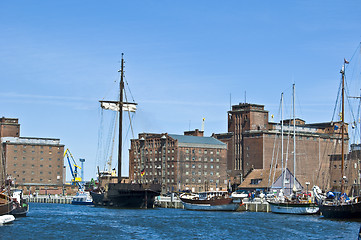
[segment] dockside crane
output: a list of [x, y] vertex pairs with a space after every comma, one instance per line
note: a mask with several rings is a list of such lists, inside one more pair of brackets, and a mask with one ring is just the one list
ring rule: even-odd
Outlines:
[[[72, 178], [72, 185], [76, 184], [80, 190], [81, 189], [83, 188], [83, 187], [81, 183], [82, 182], [82, 178], [80, 177], [78, 177], [78, 169], [80, 169], [82, 168], [78, 166], [73, 156], [68, 148], [67, 148], [64, 154], [64, 158], [66, 156], [68, 161], [70, 172], [71, 170]], [[72, 164], [74, 167], [74, 172], [73, 169]], [[71, 162], [72, 159], [73, 165]]]

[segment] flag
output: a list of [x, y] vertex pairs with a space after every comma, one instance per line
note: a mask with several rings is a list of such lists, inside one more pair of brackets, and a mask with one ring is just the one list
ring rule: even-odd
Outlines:
[[143, 176], [145, 173], [145, 167], [141, 172], [141, 176]]
[[345, 64], [349, 64], [349, 60], [348, 62], [344, 57], [344, 62]]

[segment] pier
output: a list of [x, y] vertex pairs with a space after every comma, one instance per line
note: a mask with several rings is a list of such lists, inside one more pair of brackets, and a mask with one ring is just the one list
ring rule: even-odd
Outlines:
[[26, 199], [28, 202], [37, 203], [47, 203], [64, 204], [71, 204], [72, 198], [72, 196], [49, 196], [51, 197], [43, 195], [42, 196], [30, 197], [26, 197]]
[[[253, 201], [246, 198], [243, 200], [243, 204], [236, 210], [238, 211], [261, 212], [270, 212], [270, 208], [268, 203], [264, 199], [256, 198]], [[43, 203], [66, 204], [71, 204], [72, 196], [52, 196], [40, 195], [42, 196], [30, 197], [26, 198], [28, 202], [37, 203]], [[157, 196], [154, 203], [155, 207], [166, 208], [184, 209], [183, 205], [178, 197]]]
[[245, 198], [244, 200], [243, 198], [243, 205], [240, 206], [237, 211], [241, 211], [260, 212], [270, 212], [270, 208], [268, 202], [264, 199], [259, 198], [255, 198], [253, 201], [248, 199], [249, 198]]
[[173, 197], [157, 196], [155, 200], [154, 204], [156, 207], [167, 208], [179, 208], [184, 209], [184, 207], [179, 198], [177, 197]]
[[[250, 200], [246, 197], [243, 201], [243, 205], [242, 205], [236, 210], [239, 211], [262, 212], [270, 212], [270, 208], [268, 203], [265, 199], [257, 198]], [[184, 209], [184, 207], [178, 197], [171, 197], [157, 196], [155, 200], [155, 205], [156, 207], [167, 208], [179, 208]]]

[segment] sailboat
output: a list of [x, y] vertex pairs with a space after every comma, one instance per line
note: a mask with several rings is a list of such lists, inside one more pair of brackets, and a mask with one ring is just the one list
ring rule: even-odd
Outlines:
[[124, 58], [122, 53], [121, 68], [118, 72], [120, 72], [120, 92], [118, 101], [100, 101], [101, 106], [103, 109], [107, 109], [115, 111], [119, 113], [118, 121], [119, 119], [118, 152], [118, 183], [107, 183], [104, 191], [91, 191], [91, 195], [95, 206], [99, 206], [119, 208], [141, 208], [145, 209], [149, 208], [153, 208], [155, 197], [161, 194], [161, 185], [156, 183], [126, 183], [121, 176], [122, 156], [122, 129], [123, 111], [135, 111], [137, 103], [123, 102], [124, 79]]
[[10, 197], [3, 193], [0, 193], [0, 216], [8, 214], [12, 211], [13, 207], [13, 203]]
[[0, 216], [8, 214], [12, 211], [13, 207], [13, 203], [11, 198], [6, 194], [6, 188], [7, 182], [5, 179], [6, 173], [4, 153], [2, 147], [2, 143], [0, 146], [0, 150], [1, 154], [0, 159], [1, 160], [0, 165], [1, 170], [0, 175]]
[[345, 195], [344, 190], [344, 186], [346, 177], [344, 173], [345, 158], [344, 149], [345, 125], [344, 117], [345, 109], [344, 103], [345, 87], [345, 64], [350, 63], [344, 59], [344, 63], [340, 72], [342, 76], [342, 89], [341, 96], [342, 100], [341, 125], [341, 193], [340, 198], [336, 198], [331, 201], [327, 201], [327, 199], [320, 201], [320, 206], [319, 204], [321, 214], [326, 218], [337, 218], [341, 219], [354, 218], [361, 218], [361, 196], [355, 197], [352, 201], [348, 199], [347, 195]]
[[[293, 84], [293, 151], [294, 149], [293, 157], [294, 165], [293, 182], [293, 190], [294, 194], [291, 198], [287, 198], [284, 194], [284, 187], [286, 175], [289, 169], [284, 169], [281, 174], [282, 180], [282, 189], [278, 198], [275, 198], [269, 201], [268, 202], [273, 213], [294, 214], [308, 215], [309, 214], [315, 214], [319, 211], [319, 207], [314, 203], [308, 199], [308, 192], [306, 199], [299, 199], [296, 194], [298, 190], [296, 186], [296, 139], [295, 128], [296, 130], [295, 124], [296, 120], [295, 119], [295, 84]], [[283, 94], [282, 92], [281, 101], [282, 114], [281, 119], [281, 148], [282, 168], [283, 166]]]

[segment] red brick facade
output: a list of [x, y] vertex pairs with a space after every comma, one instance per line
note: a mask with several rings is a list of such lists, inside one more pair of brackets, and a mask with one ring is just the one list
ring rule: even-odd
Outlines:
[[[241, 178], [245, 176], [253, 169], [268, 169], [272, 166], [273, 167], [281, 168], [282, 164], [281, 159], [281, 143], [280, 124], [268, 122], [268, 111], [265, 111], [263, 105], [250, 104], [241, 104], [232, 106], [232, 110], [228, 112], [228, 131], [234, 133], [234, 157], [233, 157], [230, 171], [232, 176], [239, 174]], [[316, 184], [325, 189], [330, 187], [330, 155], [335, 154], [340, 154], [341, 150], [340, 146], [341, 142], [341, 130], [339, 122], [333, 123], [307, 124], [302, 119], [296, 119], [296, 176], [304, 186], [306, 180], [312, 185]], [[293, 155], [294, 157], [293, 140], [293, 120], [284, 120], [284, 134], [283, 143], [284, 147], [283, 158], [283, 165], [285, 166], [287, 160], [287, 167], [294, 173]], [[345, 137], [345, 152], [347, 152], [348, 147], [348, 134], [346, 130]]]
[[64, 155], [64, 145], [60, 144], [60, 139], [40, 138], [31, 138], [19, 137], [20, 128], [20, 124], [18, 124], [18, 119], [13, 119], [1, 118], [0, 122], [1, 132], [1, 146], [1, 159], [5, 166], [5, 172], [7, 176], [12, 178], [18, 187], [23, 188], [25, 194], [36, 192], [41, 193], [45, 191], [50, 193], [55, 192], [58, 194], [62, 193], [63, 185], [65, 177], [64, 162], [63, 153]]
[[[226, 173], [227, 157], [227, 149], [226, 145], [215, 139], [202, 137], [192, 136], [192, 140], [198, 140], [192, 143], [186, 142], [175, 138], [179, 135], [181, 140], [183, 135], [157, 134], [144, 133], [139, 135], [139, 139], [131, 139], [131, 148], [129, 154], [129, 171], [130, 181], [135, 182], [150, 182], [154, 181], [162, 184], [162, 193], [186, 190], [190, 190], [195, 192], [208, 190], [227, 189], [227, 177]], [[217, 144], [210, 144], [205, 140], [203, 144], [203, 139], [212, 140]]]

